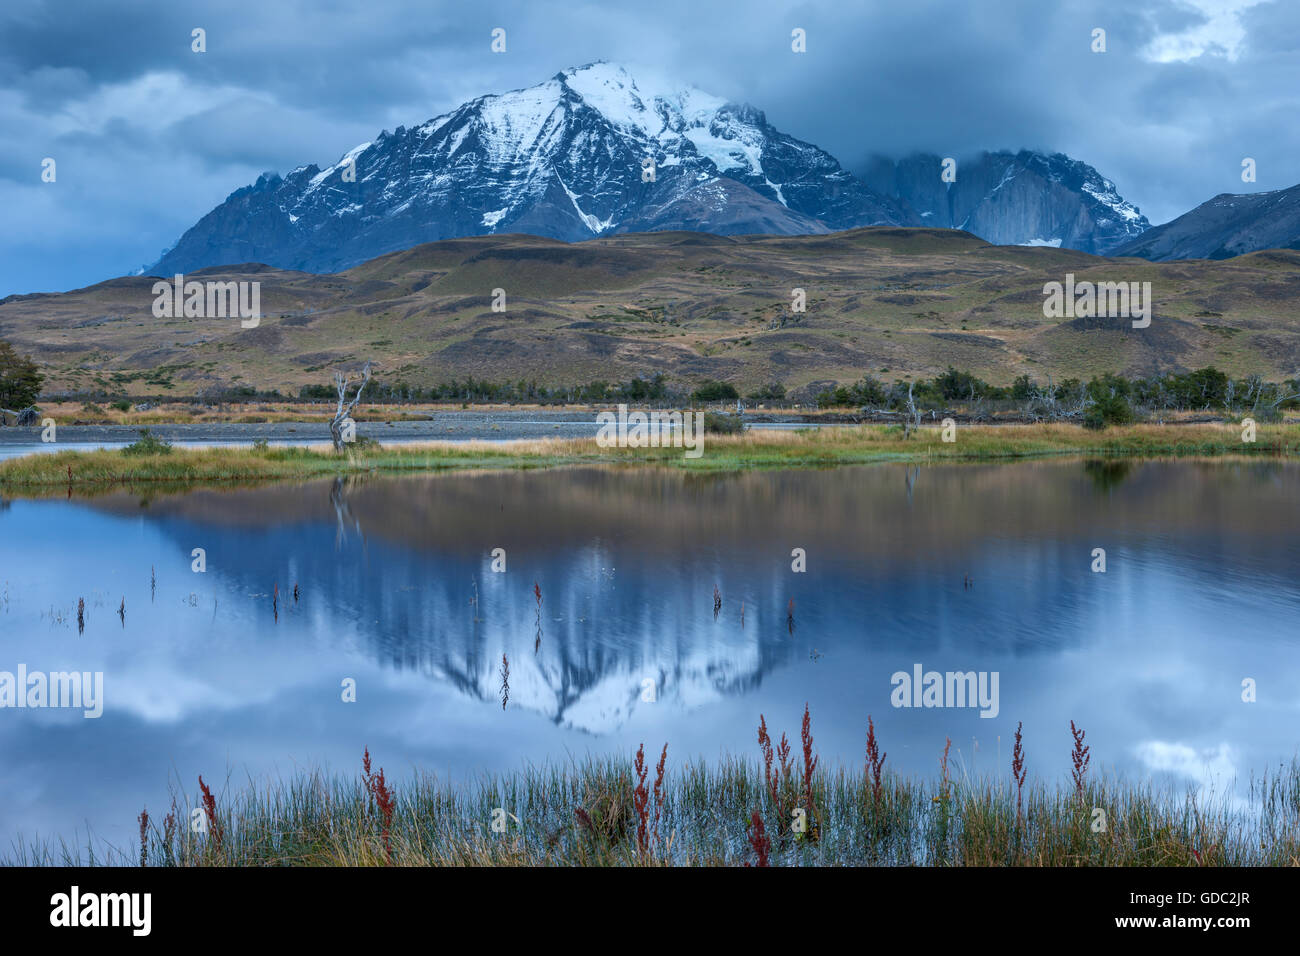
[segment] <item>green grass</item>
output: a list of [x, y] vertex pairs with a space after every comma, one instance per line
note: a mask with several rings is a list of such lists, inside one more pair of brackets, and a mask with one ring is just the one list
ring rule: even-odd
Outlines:
[[[1110, 779], [1057, 785], [1029, 782], [1020, 813], [1012, 779], [905, 779], [886, 772], [878, 799], [863, 774], [842, 769], [813, 772], [812, 807], [806, 808], [798, 769], [770, 796], [761, 766], [733, 758], [675, 766], [670, 754], [656, 841], [653, 752], [648, 759], [647, 845], [638, 843], [634, 762], [617, 758], [590, 759], [564, 767], [542, 766], [454, 785], [421, 771], [396, 791], [389, 841], [393, 865], [740, 865], [757, 860], [749, 841], [751, 813], [758, 810], [771, 846], [770, 865], [1097, 866], [1300, 865], [1300, 764], [1252, 782], [1247, 806]], [[216, 825], [197, 835], [188, 825], [191, 807], [185, 795], [176, 795], [170, 810], [177, 822], [169, 837], [159, 808], [151, 814], [145, 850], [148, 866], [387, 865], [381, 813], [360, 778], [304, 771], [289, 779], [216, 788]], [[7, 862], [20, 865], [139, 864], [140, 846], [85, 848], [59, 842], [16, 842]], [[794, 833], [795, 806], [805, 807], [808, 828]], [[1098, 809], [1105, 812], [1105, 829], [1094, 829]], [[494, 811], [505, 830], [493, 831]]]
[[1114, 457], [1193, 457], [1240, 456], [1291, 457], [1300, 454], [1300, 425], [1260, 425], [1255, 443], [1243, 443], [1238, 425], [1134, 425], [1091, 432], [1075, 425], [960, 426], [955, 442], [943, 442], [938, 428], [925, 428], [912, 439], [904, 439], [898, 426], [867, 426], [789, 431], [749, 431], [742, 435], [706, 435], [702, 458], [686, 458], [680, 448], [615, 449], [599, 447], [594, 438], [530, 440], [499, 444], [480, 442], [397, 445], [365, 444], [336, 454], [327, 447], [175, 449], [163, 454], [128, 454], [121, 450], [35, 454], [0, 462], [0, 492], [7, 494], [49, 494], [69, 489], [85, 495], [148, 482], [180, 486], [232, 483], [252, 483], [350, 474], [435, 472], [444, 470], [542, 468], [578, 465], [655, 465], [714, 472], [758, 468], [796, 468], [895, 462], [983, 462], [1065, 456]]

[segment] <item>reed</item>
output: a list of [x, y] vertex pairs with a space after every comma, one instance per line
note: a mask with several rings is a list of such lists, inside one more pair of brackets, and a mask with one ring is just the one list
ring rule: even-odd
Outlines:
[[871, 781], [871, 791], [873, 805], [879, 804], [882, 791], [882, 770], [887, 754], [880, 752], [871, 715], [868, 715], [868, 731], [866, 745], [866, 769]]
[[223, 829], [217, 813], [215, 796], [200, 774], [198, 781], [202, 795], [201, 802], [209, 836], [209, 848], [213, 850], [215, 854], [221, 854], [223, 839]]
[[638, 748], [634, 764], [634, 768], [638, 781], [633, 793], [633, 802], [637, 820], [637, 846], [638, 854], [643, 858], [647, 855], [648, 845], [649, 792], [646, 786], [647, 768], [644, 757], [644, 744], [642, 743]]
[[1076, 727], [1072, 719], [1070, 725], [1074, 745], [1071, 755], [1072, 767], [1072, 776], [1077, 792], [1081, 797], [1084, 793], [1086, 776], [1090, 759], [1090, 747], [1084, 746], [1085, 730]]
[[664, 743], [660, 759], [656, 767], [656, 777], [653, 790], [655, 811], [654, 812], [653, 837], [655, 846], [658, 847], [660, 842], [660, 822], [662, 817], [664, 801], [666, 795], [665, 784], [666, 761], [668, 744]]
[[[162, 836], [162, 861], [164, 865], [169, 866], [174, 865], [175, 859], [173, 851], [176, 835], [176, 802], [173, 796], [170, 811], [165, 815]], [[147, 849], [144, 835], [142, 835], [142, 865], [144, 865]]]
[[744, 866], [770, 867], [769, 858], [771, 843], [766, 835], [764, 825], [761, 815], [757, 809], [751, 812], [751, 823], [748, 833], [748, 838], [756, 857], [755, 863], [751, 864], [746, 860]]
[[379, 814], [381, 839], [388, 865], [392, 866], [393, 858], [391, 835], [394, 811], [396, 805], [394, 793], [387, 783], [382, 766], [376, 773], [371, 773], [371, 759], [367, 746], [363, 754], [363, 774], [362, 781], [371, 799], [371, 805]]
[[1013, 751], [1012, 774], [1017, 786], [1016, 817], [1018, 825], [1022, 818], [1022, 794], [1027, 772], [1024, 761], [1024, 754], [1022, 742], [1022, 732], [1023, 722], [1018, 722], [1017, 730], [1014, 738], [1015, 742]]
[[[885, 756], [871, 754], [861, 771], [817, 764], [795, 784], [781, 769], [786, 747], [773, 749], [773, 766], [730, 757], [682, 762], [669, 769], [664, 748], [652, 791], [645, 756], [575, 759], [452, 783], [420, 769], [393, 783], [372, 769], [367, 748], [360, 778], [303, 769], [286, 779], [253, 780], [225, 791], [220, 815], [211, 789], [201, 779], [198, 800], [209, 837], [175, 824], [190, 818], [190, 795], [176, 792], [162, 826], [143, 818], [141, 845], [17, 841], [3, 862], [24, 865], [266, 866], [274, 865], [445, 866], [816, 865], [949, 866], [1300, 866], [1300, 760], [1251, 780], [1245, 795], [1209, 794], [1089, 774], [1081, 792], [1071, 777], [1057, 782], [1024, 779], [1023, 745], [1012, 764], [1019, 786], [1008, 787], [1004, 770], [985, 777], [948, 774], [941, 763], [937, 777], [906, 777], [882, 770]], [[817, 839], [802, 838], [789, 827], [790, 808], [807, 799], [817, 810]], [[493, 831], [492, 820], [501, 807], [512, 821], [505, 833]], [[1095, 810], [1103, 810], [1109, 825], [1097, 833], [1088, 825]], [[782, 803], [772, 801], [773, 779]]]
[[773, 774], [773, 767], [774, 751], [772, 742], [767, 730], [764, 716], [760, 713], [760, 723], [758, 729], [758, 742], [764, 765], [764, 775], [766, 791], [770, 797], [772, 806], [776, 807], [778, 800], [777, 779]]
[[138, 817], [140, 846], [140, 854], [139, 858], [141, 867], [147, 867], [148, 847], [149, 817], [147, 808], [143, 808], [141, 813]]
[[807, 815], [808, 827], [807, 832], [810, 838], [816, 839], [819, 831], [817, 812], [813, 796], [813, 782], [818, 763], [818, 757], [813, 754], [813, 738], [810, 727], [810, 716], [809, 705], [806, 703], [801, 726], [801, 743], [803, 759], [803, 770], [802, 774], [804, 807]]

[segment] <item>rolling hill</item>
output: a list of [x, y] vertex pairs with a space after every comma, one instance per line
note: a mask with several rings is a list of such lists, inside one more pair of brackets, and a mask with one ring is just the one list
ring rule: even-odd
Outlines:
[[[746, 390], [775, 382], [809, 393], [823, 383], [934, 374], [950, 364], [1002, 384], [1019, 374], [1088, 377], [1105, 371], [1140, 374], [1215, 365], [1229, 373], [1292, 377], [1300, 370], [1300, 251], [1274, 250], [1217, 262], [1102, 258], [1066, 249], [991, 245], [965, 232], [939, 229], [874, 227], [823, 235], [732, 237], [676, 232], [626, 234], [571, 243], [526, 234], [450, 239], [382, 256], [338, 274], [315, 275], [254, 264], [196, 272], [186, 278], [261, 282], [262, 319], [258, 327], [244, 330], [237, 319], [153, 317], [152, 277], [119, 278], [68, 293], [13, 296], [0, 301], [0, 336], [37, 357], [49, 377], [47, 394], [105, 390], [115, 394], [197, 395], [243, 386], [295, 394], [302, 385], [328, 383], [331, 368], [373, 358], [382, 381], [427, 385], [471, 376], [494, 382], [533, 380], [551, 387], [664, 373], [677, 385], [722, 378]], [[1151, 282], [1155, 307], [1150, 328], [1136, 330], [1125, 320], [1044, 318], [1042, 285], [1069, 274], [1096, 281]], [[792, 289], [805, 289], [807, 312], [792, 313]], [[493, 311], [493, 289], [505, 290], [505, 311]]]

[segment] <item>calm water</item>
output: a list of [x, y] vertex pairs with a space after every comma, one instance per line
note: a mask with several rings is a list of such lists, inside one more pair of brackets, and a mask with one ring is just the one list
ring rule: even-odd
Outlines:
[[[1017, 720], [1024, 722], [1030, 772], [1055, 780], [1067, 773], [1071, 718], [1087, 729], [1095, 767], [1165, 784], [1241, 794], [1251, 774], [1291, 760], [1300, 739], [1300, 468], [1292, 464], [1187, 462], [1104, 465], [1077, 462], [905, 469], [901, 466], [718, 476], [647, 470], [579, 470], [313, 482], [259, 489], [0, 503], [0, 671], [103, 671], [105, 708], [99, 720], [68, 710], [0, 709], [0, 839], [92, 833], [123, 847], [132, 844], [139, 808], [165, 812], [169, 777], [193, 793], [197, 776], [233, 783], [313, 766], [353, 772], [366, 745], [391, 776], [426, 767], [450, 778], [668, 742], [670, 758], [755, 752], [757, 716], [796, 739], [805, 700], [823, 764], [860, 765], [867, 714], [873, 714], [891, 768], [933, 775], [947, 735], [959, 770], [1004, 773]], [[924, 670], [998, 672], [999, 715], [982, 719], [977, 708], [893, 708], [891, 674]], [[502, 711], [499, 668], [503, 652], [510, 660], [509, 705]], [[1258, 702], [1242, 703], [1242, 679], [1256, 680]], [[1093, 548], [1106, 549], [1107, 573], [1092, 573]], [[793, 548], [806, 549], [807, 572], [791, 572]], [[206, 549], [207, 572], [192, 572], [192, 548]], [[506, 549], [506, 573], [492, 572], [492, 548]], [[357, 681], [357, 703], [340, 700], [344, 678]], [[84, 634], [75, 622], [78, 597], [87, 604]]]

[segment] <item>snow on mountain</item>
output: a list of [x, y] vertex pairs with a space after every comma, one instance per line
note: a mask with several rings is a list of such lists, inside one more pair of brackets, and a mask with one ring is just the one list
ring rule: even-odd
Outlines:
[[283, 178], [271, 172], [234, 193], [187, 232], [151, 270], [161, 274], [252, 260], [307, 271], [338, 271], [380, 254], [439, 239], [487, 233], [525, 232], [571, 241], [630, 231], [688, 229], [725, 234], [761, 233], [806, 234], [877, 224], [920, 224], [901, 204], [874, 193], [825, 152], [774, 129], [761, 111], [612, 64], [600, 62], [562, 72], [535, 87], [480, 97], [414, 128], [400, 128], [356, 147], [326, 169], [302, 165]]

